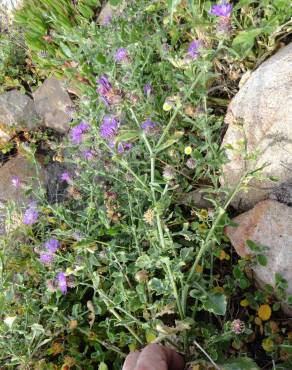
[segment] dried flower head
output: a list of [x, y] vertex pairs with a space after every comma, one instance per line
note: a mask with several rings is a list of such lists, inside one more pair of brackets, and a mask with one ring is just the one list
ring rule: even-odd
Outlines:
[[152, 209], [148, 209], [144, 214], [144, 216], [143, 216], [146, 223], [150, 224], [148, 225], [153, 225], [154, 221], [154, 210]]
[[237, 320], [232, 321], [231, 325], [231, 329], [234, 333], [238, 335], [243, 333], [245, 330], [245, 323], [239, 319], [235, 319]]
[[196, 162], [193, 158], [189, 158], [186, 163], [186, 166], [190, 169], [194, 169], [196, 166]]
[[165, 166], [164, 170], [163, 171], [163, 178], [168, 181], [174, 179], [175, 175], [174, 167], [166, 165], [168, 166]]

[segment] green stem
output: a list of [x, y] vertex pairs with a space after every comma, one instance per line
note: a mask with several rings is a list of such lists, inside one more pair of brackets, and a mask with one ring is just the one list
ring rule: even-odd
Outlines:
[[165, 137], [169, 131], [173, 123], [183, 104], [189, 97], [191, 94], [194, 88], [203, 75], [204, 71], [201, 71], [198, 75], [195, 80], [192, 84], [190, 88], [184, 98], [181, 102], [175, 109], [173, 114], [170, 119], [161, 136], [155, 148], [156, 149], [158, 149]]
[[169, 277], [173, 290], [174, 297], [175, 297], [178, 309], [180, 316], [181, 319], [183, 320], [185, 317], [181, 303], [178, 292], [176, 284], [171, 270], [170, 267], [169, 261], [165, 262], [167, 273]]

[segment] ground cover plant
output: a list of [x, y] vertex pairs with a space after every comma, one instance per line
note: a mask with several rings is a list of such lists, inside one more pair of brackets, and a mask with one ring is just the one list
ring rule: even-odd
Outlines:
[[[63, 200], [41, 188], [37, 193], [26, 187], [34, 200], [22, 213], [11, 204], [9, 210], [11, 232], [1, 239], [0, 344], [0, 363], [2, 368], [43, 369], [120, 369], [126, 354], [151, 342], [165, 343], [182, 352], [192, 369], [291, 369], [291, 332], [281, 316], [280, 301], [274, 297], [271, 287], [258, 292], [246, 275], [246, 265], [253, 263], [266, 264], [263, 250], [249, 241], [258, 256], [255, 260], [241, 259], [233, 252], [223, 230], [230, 222], [230, 203], [237, 192], [247, 186], [252, 177], [261, 175], [259, 168], [245, 174], [234, 190], [221, 187], [219, 181], [226, 158], [220, 145], [225, 128], [223, 119], [228, 103], [237, 90], [240, 79], [290, 38], [291, 26], [291, 9], [287, 0], [269, 1], [241, 0], [233, 3], [204, 1], [129, 1], [119, 16], [114, 15], [101, 24], [97, 20], [102, 5], [95, 1], [26, 0], [15, 19], [23, 34], [27, 47], [26, 52], [39, 78], [53, 74], [66, 79], [67, 88], [77, 96], [75, 109], [71, 108], [72, 120], [70, 133], [64, 139], [51, 133], [31, 134], [28, 145], [21, 148], [36, 166], [41, 144], [44, 140], [50, 143], [43, 162], [59, 161], [65, 169], [57, 182], [67, 189]], [[209, 205], [202, 207], [189, 194], [198, 189], [208, 196]], [[286, 283], [279, 275], [278, 286], [282, 301], [287, 301], [285, 294]], [[23, 186], [14, 181], [11, 186]]]

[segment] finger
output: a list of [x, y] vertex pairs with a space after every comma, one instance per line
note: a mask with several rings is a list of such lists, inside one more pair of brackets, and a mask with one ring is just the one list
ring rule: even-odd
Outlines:
[[151, 344], [143, 349], [139, 357], [136, 365], [135, 370], [183, 370], [184, 366], [184, 362], [180, 355], [179, 355], [174, 351], [170, 349], [157, 344]]
[[134, 370], [139, 356], [140, 354], [140, 352], [136, 351], [131, 353], [127, 356], [127, 357], [124, 363], [122, 370]]

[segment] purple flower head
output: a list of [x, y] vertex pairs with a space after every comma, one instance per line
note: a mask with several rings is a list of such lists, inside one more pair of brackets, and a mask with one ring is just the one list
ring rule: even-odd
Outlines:
[[102, 75], [97, 81], [97, 82], [99, 85], [97, 91], [102, 95], [103, 95], [109, 92], [112, 88], [112, 86], [108, 79], [106, 75]]
[[12, 185], [16, 188], [19, 188], [21, 186], [21, 182], [19, 177], [17, 176], [12, 176], [11, 181]]
[[194, 59], [198, 58], [199, 54], [199, 48], [201, 47], [202, 43], [200, 40], [193, 40], [190, 44], [188, 48], [188, 55], [193, 59]]
[[71, 182], [71, 178], [69, 173], [66, 171], [61, 174], [60, 179], [62, 182], [66, 182], [69, 183]]
[[71, 129], [71, 140], [73, 144], [79, 144], [82, 142], [84, 133], [89, 130], [90, 126], [87, 122], [83, 121], [78, 125], [76, 126]]
[[94, 152], [91, 150], [84, 150], [82, 154], [85, 160], [89, 161], [93, 159], [94, 157]]
[[132, 147], [132, 143], [128, 142], [122, 142], [118, 144], [118, 148], [117, 149], [119, 154], [121, 154], [125, 152], [125, 151], [129, 151]]
[[41, 252], [40, 255], [40, 262], [41, 262], [46, 265], [47, 265], [51, 264], [54, 258], [54, 255], [50, 253]]
[[45, 244], [45, 246], [50, 253], [54, 253], [58, 250], [59, 246], [60, 246], [59, 241], [54, 238], [52, 238], [48, 240]]
[[38, 216], [39, 215], [37, 209], [36, 211], [36, 207], [33, 203], [32, 205], [30, 205], [28, 209], [25, 211], [23, 219], [23, 223], [26, 225], [32, 225], [37, 222]]
[[144, 86], [143, 91], [144, 89], [144, 92], [148, 98], [151, 94], [152, 92], [152, 87], [150, 83], [146, 83]]
[[105, 26], [109, 24], [110, 23], [112, 19], [112, 15], [109, 15], [105, 16], [105, 17], [102, 22], [101, 25]]
[[158, 124], [152, 121], [149, 118], [141, 124], [141, 128], [147, 133], [150, 133], [157, 125]]
[[221, 3], [217, 4], [218, 5], [213, 5], [210, 11], [210, 14], [220, 17], [230, 17], [232, 10], [233, 6], [225, 0], [222, 0]]
[[59, 273], [58, 273], [56, 277], [57, 281], [57, 284], [59, 288], [62, 293], [62, 294], [66, 294], [67, 292], [67, 281], [65, 273], [61, 272]]
[[114, 57], [117, 62], [121, 62], [127, 60], [128, 58], [128, 53], [126, 49], [124, 48], [118, 48], [116, 52]]
[[105, 116], [100, 127], [100, 135], [101, 137], [109, 142], [117, 135], [119, 125], [119, 121], [114, 117], [110, 116]]

